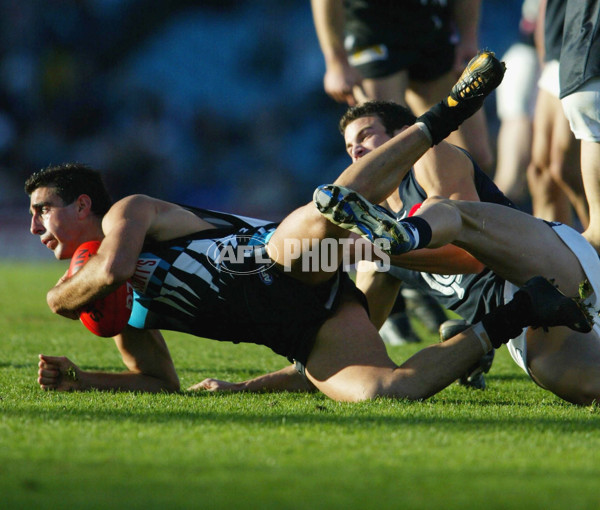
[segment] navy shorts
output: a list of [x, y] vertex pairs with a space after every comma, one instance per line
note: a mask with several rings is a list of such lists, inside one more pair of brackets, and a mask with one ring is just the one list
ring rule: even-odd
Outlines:
[[318, 286], [309, 286], [272, 267], [266, 274], [262, 273], [254, 278], [244, 278], [243, 283], [243, 293], [240, 297], [244, 307], [238, 308], [238, 313], [248, 314], [247, 321], [247, 338], [252, 338], [253, 342], [264, 345], [293, 362], [306, 363], [313, 346], [318, 331], [325, 321], [335, 313], [343, 297], [358, 300], [367, 311], [368, 307], [364, 294], [358, 290], [346, 272], [339, 270], [332, 279]]
[[432, 81], [452, 70], [454, 58], [454, 31], [451, 19], [451, 8], [449, 4], [443, 5], [437, 2], [423, 2], [419, 0], [379, 0], [367, 1], [353, 0], [346, 7], [345, 39], [344, 44], [350, 63], [366, 78], [381, 78], [407, 69], [410, 79], [421, 81]]

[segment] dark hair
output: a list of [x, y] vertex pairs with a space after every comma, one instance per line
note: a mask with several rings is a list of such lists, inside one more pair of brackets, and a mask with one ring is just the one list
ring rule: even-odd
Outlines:
[[415, 123], [416, 117], [408, 108], [393, 102], [385, 101], [369, 101], [359, 105], [349, 108], [340, 120], [339, 125], [340, 131], [343, 135], [347, 125], [359, 118], [370, 116], [375, 116], [379, 117], [388, 135], [392, 137], [395, 131], [405, 126], [409, 126]]
[[111, 207], [112, 201], [99, 172], [85, 165], [78, 163], [66, 163], [60, 165], [47, 167], [31, 175], [25, 182], [25, 191], [29, 196], [37, 189], [41, 187], [53, 188], [66, 205], [73, 203], [82, 193], [89, 196], [92, 202], [92, 211], [101, 218]]

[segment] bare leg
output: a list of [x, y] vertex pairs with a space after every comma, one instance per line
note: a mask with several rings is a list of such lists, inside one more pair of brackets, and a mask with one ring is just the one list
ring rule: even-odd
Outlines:
[[[362, 88], [355, 91], [355, 96], [360, 103], [371, 100], [379, 100], [392, 101], [410, 107], [417, 116], [422, 114], [445, 97], [454, 84], [457, 78], [454, 72], [450, 72], [435, 80], [426, 82], [409, 82], [408, 72], [404, 70], [383, 78], [362, 80]], [[487, 130], [487, 124], [484, 111], [480, 110], [472, 117], [468, 119], [453, 133], [447, 138], [449, 142], [464, 148], [469, 151], [481, 167], [487, 171], [491, 169], [493, 158]]]
[[549, 171], [553, 179], [563, 191], [576, 213], [581, 223], [585, 226], [589, 223], [588, 212], [581, 173], [580, 143], [575, 138], [572, 132], [559, 100], [553, 96], [553, 104], [554, 116], [552, 120], [553, 126]]
[[584, 233], [584, 235], [596, 250], [600, 253], [600, 181], [598, 169], [600, 168], [600, 142], [582, 141], [581, 142], [581, 162], [582, 174], [588, 203], [590, 212], [590, 222], [588, 227]]
[[[551, 227], [542, 220], [504, 206], [488, 203], [460, 201], [432, 197], [427, 199], [414, 217], [426, 221], [426, 225], [409, 219], [390, 224], [389, 231], [383, 231], [376, 239], [396, 229], [401, 232], [418, 227], [420, 233], [425, 233], [427, 225], [431, 230], [431, 240], [427, 246], [431, 248], [452, 243], [468, 251], [497, 274], [518, 286], [538, 275], [554, 281], [565, 295], [575, 297], [579, 296], [579, 285], [586, 277], [579, 260]], [[596, 331], [583, 335], [575, 335], [562, 328], [550, 328], [547, 335], [540, 331], [530, 333], [528, 360], [534, 380], [562, 398], [575, 403], [588, 403], [600, 396], [600, 341]], [[503, 340], [495, 335], [507, 335], [515, 339], [520, 333], [526, 319], [529, 324], [546, 325], [558, 324], [552, 320], [557, 317], [564, 321], [569, 314], [577, 321], [572, 323], [573, 329], [584, 332], [587, 320], [572, 301], [569, 313], [558, 313], [542, 299], [538, 301], [538, 308], [542, 313], [537, 319], [527, 316], [519, 317], [526, 301], [514, 301], [484, 316], [482, 322], [494, 346], [498, 346]], [[334, 222], [336, 217], [328, 214], [330, 210], [339, 211], [338, 205], [354, 212], [353, 205], [362, 212], [359, 221], [368, 222], [371, 216], [377, 223], [378, 211], [365, 207], [366, 202], [347, 190], [338, 190], [330, 196], [341, 196], [340, 202], [324, 212]], [[352, 213], [339, 223], [351, 226]], [[535, 303], [534, 294], [530, 294], [531, 303]]]
[[237, 383], [229, 382], [212, 378], [208, 378], [188, 388], [188, 391], [200, 391], [204, 390], [217, 392], [218, 391], [226, 391], [237, 392], [241, 391], [254, 392], [271, 391], [269, 392], [282, 391], [290, 391], [306, 392], [315, 391], [315, 389], [309, 381], [297, 371], [294, 365], [289, 365], [278, 371], [259, 376], [253, 379]]
[[345, 302], [339, 309], [336, 314], [321, 327], [306, 365], [307, 378], [321, 391], [332, 399], [343, 401], [358, 401], [383, 396], [413, 399], [424, 399], [440, 391], [468, 370], [482, 356], [482, 347], [477, 337], [469, 330], [442, 344], [435, 344], [420, 351], [399, 367], [388, 357], [385, 346], [362, 306], [355, 302]]
[[364, 293], [368, 303], [371, 322], [375, 325], [377, 329], [380, 329], [390, 314], [400, 289], [401, 281], [385, 272], [379, 272], [374, 269], [368, 269], [376, 265], [370, 262], [362, 261], [358, 267], [355, 280], [357, 288]]
[[[376, 79], [364, 79], [362, 83], [362, 88], [355, 92], [355, 96], [360, 103], [372, 100], [392, 101], [403, 106], [408, 106], [405, 95], [408, 84], [408, 72], [403, 70], [388, 76]], [[442, 99], [447, 92], [454, 83], [451, 83], [442, 93], [436, 102]], [[414, 112], [418, 115], [424, 112]]]
[[549, 221], [560, 221], [566, 224], [572, 224], [569, 203], [573, 206], [582, 224], [587, 226], [588, 216], [579, 169], [579, 146], [570, 129], [559, 99], [542, 88], [538, 95], [535, 113], [531, 163], [528, 169], [528, 180], [533, 202], [533, 214]]
[[577, 258], [552, 229], [541, 220], [516, 210], [495, 204], [476, 202], [450, 201], [446, 199], [432, 198], [426, 200], [416, 215], [426, 220], [432, 228], [433, 236], [429, 247], [436, 247], [448, 243], [452, 243], [465, 249], [500, 276], [518, 286], [522, 286], [527, 280], [538, 275], [554, 280], [564, 294], [573, 297], [577, 296], [579, 283], [585, 279], [585, 275]]
[[313, 349], [306, 364], [306, 380], [302, 381], [299, 375], [292, 366], [240, 383], [233, 383], [212, 379], [208, 379], [188, 389], [191, 390], [228, 391], [312, 391], [316, 388], [334, 400], [343, 401], [359, 401], [384, 396], [417, 400], [424, 399], [440, 391], [454, 381], [481, 357], [484, 348], [481, 340], [471, 328], [441, 344], [434, 344], [417, 353], [399, 367], [388, 356], [385, 346], [361, 305], [351, 298], [343, 302], [333, 317], [323, 324], [317, 335]]
[[494, 181], [499, 188], [512, 200], [518, 204], [524, 204], [528, 199], [526, 172], [531, 159], [531, 153], [533, 130], [532, 107], [538, 92], [539, 66], [539, 60], [534, 48], [519, 42], [514, 42], [502, 57], [508, 67], [503, 81], [496, 91], [497, 116], [501, 120], [497, 138], [496, 165]]
[[498, 135], [497, 161], [494, 182], [504, 194], [517, 203], [523, 203], [527, 197], [527, 191], [526, 172], [531, 156], [532, 130], [532, 122], [528, 115], [523, 115], [518, 117], [502, 120]]
[[530, 163], [527, 170], [527, 176], [528, 184], [532, 201], [532, 214], [537, 217], [549, 221], [558, 221], [568, 225], [572, 225], [573, 217], [570, 202], [565, 192], [554, 180], [550, 172]]

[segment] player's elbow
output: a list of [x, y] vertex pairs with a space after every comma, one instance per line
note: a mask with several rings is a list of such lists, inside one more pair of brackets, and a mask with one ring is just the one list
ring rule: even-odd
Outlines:
[[56, 287], [47, 292], [47, 303], [52, 313], [64, 316], [73, 319], [77, 319], [78, 317], [77, 311], [72, 309], [67, 306], [67, 303], [64, 298]]

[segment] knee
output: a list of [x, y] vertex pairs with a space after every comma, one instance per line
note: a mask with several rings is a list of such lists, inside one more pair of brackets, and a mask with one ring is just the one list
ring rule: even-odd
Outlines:
[[589, 377], [584, 380], [579, 381], [578, 384], [572, 386], [564, 389], [562, 393], [557, 393], [558, 396], [574, 404], [586, 406], [596, 403], [600, 403], [600, 374], [598, 374], [594, 377]]
[[549, 173], [553, 181], [557, 183], [560, 186], [565, 186], [568, 182], [572, 173], [579, 173], [579, 168], [575, 168], [569, 167], [561, 162], [552, 162], [549, 167]]
[[377, 399], [375, 398], [390, 396], [390, 392], [386, 389], [386, 385], [380, 380], [374, 379], [366, 383], [361, 384], [359, 388], [358, 386], [353, 393], [351, 400], [355, 402], [367, 401]]
[[544, 178], [544, 174], [543, 170], [540, 165], [533, 163], [535, 162], [531, 162], [527, 167], [526, 171], [526, 175], [529, 186], [535, 189], [535, 185], [539, 182], [540, 179]]
[[432, 224], [443, 228], [447, 230], [457, 231], [469, 224], [471, 220], [477, 216], [477, 211], [473, 209], [473, 204], [480, 204], [477, 202], [454, 200], [439, 196], [431, 196], [426, 199], [417, 214], [427, 215], [426, 219]]
[[425, 199], [415, 215], [423, 215], [425, 219], [432, 223], [435, 218], [446, 218], [446, 223], [452, 219], [456, 220], [460, 220], [461, 210], [457, 202], [441, 196], [437, 196], [433, 195]]
[[530, 164], [527, 169], [527, 181], [531, 196], [551, 200], [555, 200], [562, 192], [561, 188], [558, 185], [554, 175], [550, 171], [546, 171], [539, 166], [534, 164]]
[[444, 211], [445, 215], [446, 214], [454, 213], [453, 214], [459, 215], [460, 213], [457, 207], [457, 202], [441, 196], [434, 195], [429, 197], [424, 200], [421, 206], [416, 213], [416, 215], [422, 214], [428, 211], [437, 211], [439, 212]]
[[452, 242], [459, 236], [464, 227], [471, 224], [468, 202], [455, 201], [445, 198], [437, 196], [433, 196], [426, 199], [416, 215], [422, 217], [430, 226], [432, 230], [432, 237], [428, 247], [431, 248], [436, 248]]
[[533, 380], [539, 385], [564, 400], [577, 405], [590, 405], [595, 402], [600, 402], [600, 369], [590, 367], [586, 368], [581, 367], [568, 369], [556, 365], [553, 371], [545, 370], [543, 365], [534, 362], [530, 367]]
[[430, 207], [436, 204], [450, 203], [450, 200], [442, 196], [434, 195], [428, 197], [423, 201], [422, 206], [423, 207], [428, 206], [426, 207]]

